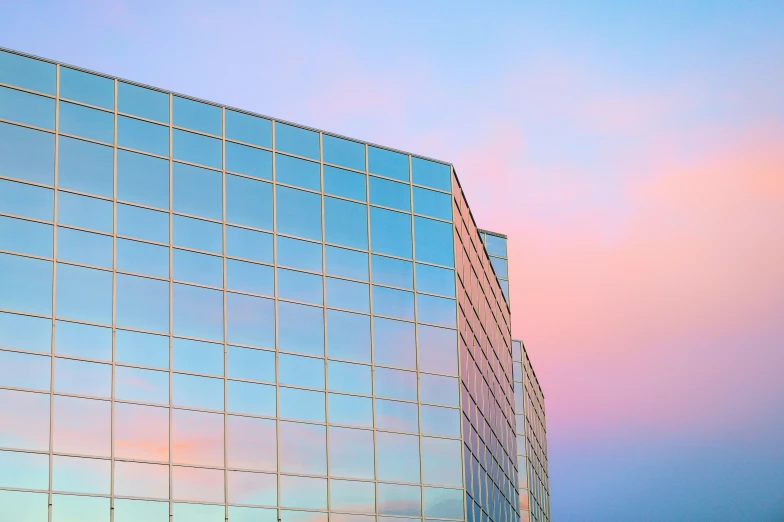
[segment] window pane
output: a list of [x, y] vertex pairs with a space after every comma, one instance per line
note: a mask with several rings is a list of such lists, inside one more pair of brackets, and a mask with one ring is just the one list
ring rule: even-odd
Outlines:
[[242, 379], [271, 382], [275, 382], [275, 353], [270, 351], [252, 349], [233, 346], [228, 346], [227, 363], [227, 376]]
[[169, 243], [169, 214], [164, 212], [159, 212], [121, 204], [116, 205], [117, 217], [117, 234], [121, 236], [125, 236], [163, 243]]
[[271, 136], [272, 132], [270, 120], [230, 110], [225, 110], [226, 138], [265, 147], [271, 147]]
[[372, 386], [371, 367], [363, 365], [347, 363], [335, 361], [328, 361], [328, 375], [329, 389], [333, 391], [338, 391], [368, 395], [372, 395]]
[[0, 82], [9, 84], [32, 90], [54, 95], [56, 87], [56, 68], [54, 64], [30, 58], [7, 52], [0, 51]]
[[329, 422], [332, 424], [338, 424], [351, 426], [373, 428], [373, 422], [372, 400], [368, 397], [360, 397], [330, 393], [329, 396]]
[[419, 429], [418, 420], [418, 409], [416, 404], [403, 402], [375, 399], [375, 414], [376, 428], [381, 429], [406, 432], [417, 433]]
[[319, 358], [306, 357], [284, 354], [278, 354], [278, 380], [280, 384], [284, 384], [319, 389], [324, 389], [325, 385], [324, 368], [324, 360]]
[[330, 475], [340, 477], [364, 479], [374, 479], [374, 453], [373, 432], [369, 430], [362, 430], [334, 427], [329, 427], [329, 461]]
[[59, 104], [59, 131], [61, 132], [111, 144], [114, 142], [114, 115], [111, 113], [74, 104], [61, 101]]
[[58, 181], [60, 188], [64, 188], [106, 197], [113, 197], [113, 185], [114, 153], [112, 148], [66, 137], [60, 137], [58, 156]]
[[[172, 466], [172, 497], [176, 499], [219, 503], [224, 501], [224, 470]], [[183, 517], [177, 517], [178, 520], [187, 520]], [[223, 512], [223, 505], [219, 509]]]
[[461, 470], [462, 466], [461, 455], [461, 441], [422, 437], [422, 470], [424, 483], [439, 485], [461, 487], [463, 483]]
[[375, 484], [372, 482], [362, 482], [339, 480], [332, 479], [330, 482], [330, 509], [337, 510], [365, 513], [375, 513]]
[[193, 504], [174, 502], [172, 506], [173, 515], [172, 520], [179, 522], [183, 521], [188, 522], [225, 522], [225, 507], [221, 505]]
[[271, 234], [230, 226], [226, 226], [226, 255], [261, 262], [272, 263], [273, 255], [273, 235]]
[[285, 472], [301, 473], [319, 475], [326, 475], [327, 471], [326, 458], [326, 428], [322, 426], [282, 421], [279, 423], [280, 439], [279, 453], [280, 457], [280, 471]]
[[283, 302], [277, 302], [279, 318], [278, 325], [278, 344], [280, 350], [305, 354], [324, 356], [324, 334], [323, 309], [315, 307]]
[[222, 467], [224, 463], [224, 414], [191, 411], [172, 409], [172, 431], [171, 435], [172, 461], [177, 463]]
[[48, 356], [33, 355], [0, 350], [0, 386], [4, 386], [45, 391], [50, 391], [51, 361]]
[[183, 250], [173, 249], [173, 265], [174, 279], [199, 284], [219, 287], [223, 287], [223, 260], [221, 257], [196, 253]]
[[406, 435], [380, 432], [376, 432], [376, 439], [377, 476], [379, 480], [386, 480], [398, 482], [419, 482], [420, 479], [419, 437], [415, 435]]
[[222, 133], [222, 109], [219, 107], [189, 99], [173, 96], [173, 125], [188, 128], [206, 133], [220, 136]]
[[457, 375], [458, 360], [457, 349], [457, 334], [455, 330], [418, 325], [419, 353], [419, 370], [424, 371], [452, 375]]
[[460, 411], [456, 409], [422, 405], [422, 433], [430, 435], [435, 435], [460, 438]]
[[57, 243], [57, 257], [61, 260], [97, 266], [109, 269], [113, 268], [113, 241], [111, 236], [97, 234], [59, 227], [58, 226]]
[[450, 221], [452, 220], [452, 199], [450, 195], [425, 189], [414, 187], [414, 212]]
[[372, 290], [373, 306], [373, 310], [374, 314], [389, 316], [412, 320], [414, 319], [414, 293], [382, 287], [373, 286]]
[[349, 281], [331, 278], [327, 278], [327, 305], [331, 307], [340, 308], [364, 312], [369, 312], [369, 292], [368, 285]]
[[112, 355], [112, 344], [111, 329], [62, 321], [56, 321], [56, 337], [55, 352], [59, 355], [68, 355], [81, 358], [111, 361]]
[[116, 461], [114, 472], [115, 479], [113, 492], [117, 495], [143, 497], [167, 499], [169, 495], [169, 469], [168, 465]]
[[503, 257], [507, 257], [507, 239], [499, 236], [489, 234], [486, 235], [485, 244], [488, 254]]
[[411, 229], [411, 219], [409, 215], [393, 211], [371, 207], [370, 211], [371, 233], [371, 251], [407, 258], [411, 258], [412, 252]]
[[113, 203], [109, 201], [58, 191], [58, 223], [109, 233], [113, 233]]
[[414, 369], [416, 368], [416, 357], [414, 325], [410, 323], [379, 318], [374, 318], [374, 363], [379, 364]]
[[275, 174], [277, 182], [300, 187], [316, 191], [321, 191], [321, 179], [320, 164], [315, 162], [300, 159], [280, 154], [275, 154]]
[[52, 190], [4, 180], [0, 180], [0, 212], [15, 214], [19, 216], [50, 221], [53, 219], [53, 206], [54, 199]]
[[55, 494], [52, 497], [52, 522], [69, 522], [76, 520], [87, 522], [109, 522], [110, 518], [110, 502], [108, 498]]
[[271, 420], [228, 415], [227, 420], [228, 443], [227, 447], [228, 465], [233, 468], [276, 471], [277, 465], [276, 446], [276, 420]]
[[274, 275], [273, 268], [268, 266], [228, 259], [226, 262], [226, 284], [229, 289], [252, 293], [274, 296]]
[[282, 475], [280, 478], [281, 489], [280, 494], [280, 502], [283, 507], [314, 509], [327, 509], [327, 480], [323, 479]]
[[268, 183], [237, 176], [226, 175], [226, 220], [233, 223], [263, 229], [272, 230], [272, 185]]
[[508, 277], [508, 260], [490, 256], [490, 260], [497, 277], [502, 278]]
[[169, 282], [127, 275], [118, 274], [116, 280], [116, 322], [118, 326], [152, 331], [169, 332]]
[[419, 387], [420, 385], [420, 401], [451, 406], [459, 406], [459, 387], [458, 380], [454, 378], [435, 375], [420, 374]]
[[323, 168], [324, 184], [324, 192], [333, 195], [362, 201], [366, 201], [366, 181], [367, 177], [365, 175], [325, 165]]
[[114, 522], [136, 522], [140, 520], [147, 522], [169, 522], [169, 502], [164, 502], [146, 501], [140, 500], [114, 499]]
[[258, 384], [236, 381], [228, 381], [228, 401], [227, 405], [228, 411], [253, 415], [270, 416], [276, 416], [276, 387], [269, 385]]
[[[53, 448], [55, 452], [102, 456], [111, 456], [111, 402], [71, 397], [55, 396], [53, 411]], [[85, 426], [90, 426], [90, 430], [85, 430]]]
[[50, 407], [49, 394], [4, 390], [0, 389], [0, 447], [9, 448], [49, 451], [49, 429]]
[[443, 298], [420, 294], [417, 294], [417, 312], [419, 321], [435, 324], [448, 327], [456, 328], [456, 300]]
[[115, 370], [115, 395], [116, 399], [151, 403], [164, 404], [169, 404], [169, 372], [146, 370], [118, 366]]
[[[0, 487], [7, 488], [34, 489], [47, 490], [49, 479], [49, 462], [48, 455], [6, 451], [0, 451]], [[0, 507], [4, 506], [0, 499]]]
[[419, 486], [411, 486], [392, 484], [384, 484], [378, 483], [378, 507], [379, 513], [384, 514], [410, 516], [421, 516], [421, 492]]
[[0, 118], [47, 129], [53, 130], [55, 121], [55, 105], [52, 99], [21, 91], [4, 87], [0, 87]]
[[173, 129], [173, 157], [176, 159], [207, 166], [218, 169], [222, 168], [222, 143], [220, 140], [185, 131]]
[[410, 206], [411, 194], [409, 185], [370, 176], [370, 203], [393, 208], [405, 211], [410, 211]]
[[160, 208], [167, 209], [169, 205], [169, 161], [123, 150], [117, 150], [117, 195], [118, 199]]
[[112, 272], [97, 270], [58, 263], [57, 271], [57, 316], [61, 317], [97, 323], [112, 324]]
[[218, 220], [222, 220], [222, 173], [215, 171], [174, 162], [173, 167], [173, 211]]
[[60, 71], [60, 96], [65, 98], [108, 109], [114, 109], [114, 81], [111, 79], [61, 66]]
[[274, 347], [274, 305], [273, 300], [231, 293], [227, 293], [227, 341], [234, 343], [262, 347]]
[[451, 168], [447, 165], [415, 157], [412, 157], [412, 183], [446, 191], [451, 191]]
[[54, 383], [55, 391], [70, 394], [111, 398], [112, 376], [112, 370], [111, 365], [79, 361], [68, 359], [56, 358], [55, 363], [55, 379]]
[[360, 362], [370, 362], [370, 317], [357, 314], [332, 310], [327, 310], [328, 334], [328, 349], [329, 357]]
[[324, 202], [325, 226], [325, 241], [345, 246], [361, 249], [367, 249], [367, 206], [333, 198], [327, 197]]
[[439, 294], [451, 297], [455, 297], [455, 280], [454, 271], [422, 264], [416, 264], [417, 286], [417, 291]]
[[415, 217], [416, 256], [418, 260], [452, 267], [454, 265], [453, 228], [451, 224], [419, 217]]
[[463, 494], [462, 490], [424, 487], [424, 513], [426, 517], [450, 518], [460, 520], [464, 520], [464, 512], [463, 508], [464, 502]]
[[262, 179], [272, 180], [272, 153], [267, 151], [230, 142], [225, 142], [226, 158], [226, 170]]
[[165, 93], [142, 87], [121, 82], [118, 82], [118, 111], [166, 123], [169, 121], [169, 96]]
[[44, 319], [6, 313], [0, 313], [0, 347], [45, 353], [51, 353], [51, 340], [52, 324], [51, 319]]
[[158, 155], [163, 156], [169, 156], [169, 128], [162, 125], [159, 125], [123, 116], [118, 116], [117, 123], [117, 142], [118, 146]]
[[276, 213], [277, 219], [276, 226], [279, 233], [288, 234], [314, 240], [321, 240], [321, 199], [319, 195], [285, 187], [276, 187]]
[[280, 387], [279, 390], [280, 417], [296, 420], [319, 422], [326, 422], [325, 411], [325, 397], [323, 392], [310, 391], [290, 388]]
[[403, 154], [370, 146], [369, 145], [368, 150], [369, 158], [368, 156], [369, 172], [404, 181], [409, 181], [409, 167], [408, 156]]
[[224, 410], [223, 380], [214, 378], [202, 377], [175, 373], [172, 377], [172, 404], [178, 406], [215, 410]]
[[376, 396], [397, 399], [410, 400], [415, 401], [417, 398], [417, 377], [415, 372], [413, 372], [376, 367], [374, 370], [374, 376], [375, 392]]
[[51, 297], [52, 285], [51, 262], [0, 253], [0, 308], [51, 316]]
[[310, 303], [319, 305], [323, 304], [323, 280], [322, 276], [315, 275], [302, 272], [284, 269], [277, 269], [278, 298], [288, 299]]
[[234, 471], [228, 471], [228, 502], [249, 505], [260, 505], [277, 506], [277, 476], [274, 474], [254, 473]]
[[179, 335], [214, 340], [223, 340], [223, 292], [181, 284], [173, 284], [173, 331], [175, 335]]
[[118, 238], [116, 244], [117, 270], [130, 272], [164, 278], [169, 278], [169, 248], [161, 246]]
[[0, 123], [0, 175], [23, 180], [53, 185], [54, 161], [54, 135], [52, 134], [5, 123]]
[[319, 159], [319, 134], [315, 132], [285, 124], [279, 122], [275, 122], [275, 144], [277, 149], [282, 151], [317, 160]]
[[328, 135], [323, 135], [324, 162], [343, 166], [358, 170], [365, 171], [365, 148], [364, 144]]
[[172, 357], [172, 369], [186, 372], [219, 375], [223, 375], [223, 365], [224, 355], [223, 344], [207, 343], [207, 342], [176, 338], [173, 340]]
[[281, 236], [277, 236], [277, 263], [280, 265], [320, 272], [322, 271], [322, 249], [321, 244], [289, 238]]
[[53, 239], [52, 226], [14, 218], [0, 216], [0, 250], [7, 250], [34, 255], [46, 257], [52, 257], [52, 247]]
[[116, 458], [167, 462], [169, 458], [169, 409], [165, 408], [119, 403], [115, 403], [114, 434], [114, 450]]
[[386, 257], [377, 255], [372, 255], [372, 272], [373, 282], [386, 285], [399, 287], [413, 289], [413, 270], [411, 262]]

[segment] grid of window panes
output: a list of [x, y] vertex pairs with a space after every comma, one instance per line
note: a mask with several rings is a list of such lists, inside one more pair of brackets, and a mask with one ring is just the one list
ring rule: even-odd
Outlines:
[[550, 522], [549, 485], [544, 397], [522, 341], [513, 341], [515, 392], [517, 427], [517, 439], [521, 522]]
[[509, 303], [509, 284], [508, 267], [507, 238], [505, 235], [480, 229], [480, 235], [486, 249], [505, 298]]
[[291, 521], [386, 522], [465, 518], [450, 166], [14, 53], [0, 50], [0, 512], [18, 522], [78, 520], [85, 522], [148, 522]]
[[517, 506], [517, 480], [511, 345], [509, 309], [496, 279], [461, 189], [455, 180], [453, 189], [455, 204], [456, 249], [458, 280], [459, 325], [464, 451], [464, 460], [466, 483], [466, 516], [469, 521], [516, 521], [519, 517]]

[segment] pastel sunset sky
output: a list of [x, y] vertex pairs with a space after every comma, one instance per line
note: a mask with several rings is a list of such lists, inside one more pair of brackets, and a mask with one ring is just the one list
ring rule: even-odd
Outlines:
[[525, 341], [546, 397], [553, 515], [556, 522], [784, 521], [784, 3], [780, 0], [734, 0], [447, 2], [241, 2], [109, 0], [0, 2], [0, 45], [454, 163], [479, 226], [508, 234], [514, 336]]

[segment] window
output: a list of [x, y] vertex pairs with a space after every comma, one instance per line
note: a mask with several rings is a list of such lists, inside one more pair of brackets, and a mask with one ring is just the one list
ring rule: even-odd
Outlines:
[[419, 486], [414, 486], [394, 484], [385, 484], [379, 483], [377, 492], [378, 496], [378, 509], [380, 514], [411, 516], [421, 516], [421, 490]]
[[0, 312], [0, 345], [7, 348], [44, 353], [51, 353], [52, 323], [51, 319], [46, 319]]
[[311, 355], [324, 356], [324, 332], [323, 309], [315, 307], [283, 302], [277, 302], [279, 318], [278, 325], [278, 345], [280, 350]]
[[239, 112], [230, 110], [225, 110], [226, 138], [247, 143], [263, 147], [271, 147], [272, 126], [270, 120]]
[[321, 197], [316, 194], [279, 186], [276, 190], [276, 200], [277, 232], [315, 240], [321, 240]]
[[114, 424], [115, 458], [168, 462], [169, 456], [169, 409], [165, 408], [121, 403], [116, 403]]
[[361, 397], [331, 393], [328, 395], [329, 405], [329, 420], [330, 424], [336, 424], [359, 427], [369, 428], [373, 428], [373, 408], [372, 399], [368, 397]]
[[173, 215], [173, 242], [175, 245], [209, 252], [217, 254], [221, 254], [223, 249], [222, 244], [222, 225], [218, 223], [176, 215]]
[[415, 433], [419, 432], [418, 411], [417, 404], [404, 402], [376, 399], [375, 402], [375, 425], [377, 429]]
[[452, 225], [447, 223], [441, 222], [419, 217], [415, 217], [414, 223], [415, 229], [416, 255], [418, 260], [430, 263], [453, 267], [454, 263], [453, 230]]
[[285, 266], [318, 272], [322, 272], [322, 248], [321, 244], [312, 242], [299, 240], [282, 236], [276, 236], [277, 248], [277, 264]]
[[60, 67], [60, 97], [65, 98], [111, 110], [114, 108], [114, 80], [96, 75], [64, 67]]
[[377, 286], [372, 287], [373, 310], [374, 314], [382, 315], [404, 319], [414, 320], [414, 294], [410, 292]]
[[113, 233], [113, 202], [105, 200], [58, 191], [58, 222], [63, 225], [68, 225], [108, 233]]
[[56, 308], [58, 317], [96, 323], [112, 324], [112, 273], [105, 271], [80, 267], [58, 263], [57, 270], [57, 299]]
[[285, 472], [318, 475], [326, 475], [327, 471], [326, 458], [327, 449], [326, 444], [326, 426], [279, 421], [280, 441], [279, 449], [280, 461], [280, 471]]
[[0, 447], [13, 449], [49, 451], [49, 438], [50, 398], [49, 394], [35, 393], [0, 389], [0, 443]]
[[271, 382], [275, 383], [275, 353], [271, 351], [253, 349], [234, 346], [228, 346], [227, 351], [227, 376], [240, 379]]
[[451, 170], [449, 165], [447, 165], [415, 157], [412, 157], [412, 179], [413, 183], [449, 192], [451, 189]]
[[324, 158], [323, 159], [325, 163], [330, 163], [358, 170], [365, 171], [365, 146], [361, 143], [356, 142], [324, 134], [323, 139]]
[[43, 128], [45, 129], [54, 130], [55, 116], [55, 103], [52, 99], [21, 91], [4, 87], [0, 87], [0, 118], [16, 122]]
[[333, 391], [371, 395], [372, 391], [372, 386], [371, 367], [358, 364], [354, 364], [336, 361], [328, 361], [328, 373], [329, 389]]
[[361, 249], [367, 249], [368, 242], [367, 229], [367, 206], [329, 197], [326, 197], [324, 201], [325, 229], [325, 242]]
[[224, 463], [224, 418], [223, 414], [172, 409], [171, 445], [173, 462], [183, 464], [190, 464], [221, 467]]
[[[106, 495], [110, 494], [111, 468], [111, 461], [91, 458], [83, 458], [60, 456], [54, 456], [52, 471], [52, 489], [59, 491]], [[53, 510], [57, 510], [56, 503], [60, 500], [65, 500], [66, 496], [56, 495], [53, 499]], [[108, 515], [108, 499], [100, 499], [103, 503]], [[75, 514], [80, 512], [81, 506], [72, 509], [71, 513]], [[82, 499], [78, 497], [73, 500], [78, 502]], [[84, 511], [78, 515], [82, 516]]]
[[452, 199], [450, 195], [425, 189], [418, 187], [413, 187], [414, 197], [414, 212], [449, 221], [452, 221]]
[[417, 291], [438, 294], [450, 297], [455, 297], [455, 278], [454, 271], [427, 265], [416, 263], [417, 287]]
[[0, 179], [0, 212], [49, 221], [53, 220], [53, 190]]
[[3, 51], [0, 51], [0, 82], [53, 95], [56, 89], [56, 68], [54, 64]]
[[116, 322], [118, 326], [165, 333], [169, 332], [169, 282], [121, 274], [116, 276]]
[[272, 153], [267, 151], [230, 142], [225, 142], [226, 160], [226, 170], [253, 177], [268, 180], [272, 180]]
[[[55, 396], [53, 412], [53, 448], [55, 452], [109, 457], [111, 453], [111, 403], [106, 401], [60, 396]], [[90, 426], [90, 430], [84, 430], [85, 426]]]
[[222, 344], [218, 344], [192, 340], [175, 338], [172, 344], [172, 370], [221, 376], [223, 375], [224, 348]]
[[315, 132], [285, 124], [279, 122], [275, 122], [275, 144], [277, 149], [282, 151], [317, 160], [319, 159], [319, 134]]
[[227, 321], [227, 342], [262, 347], [274, 347], [274, 329], [275, 309], [273, 300], [227, 292], [226, 297]]
[[169, 248], [161, 246], [118, 238], [116, 241], [116, 256], [117, 270], [164, 278], [169, 278]]
[[206, 133], [220, 136], [222, 133], [222, 108], [189, 99], [173, 96], [173, 125], [183, 127]]
[[278, 355], [278, 382], [282, 384], [309, 388], [324, 389], [325, 385], [325, 375], [324, 360], [319, 358], [305, 357], [286, 354], [282, 353]]
[[53, 134], [0, 122], [0, 175], [27, 181], [53, 185], [54, 175], [54, 138]]
[[409, 212], [411, 208], [411, 200], [410, 185], [371, 176], [370, 177], [370, 200], [371, 204], [379, 205], [389, 207]]
[[371, 146], [368, 146], [368, 153], [369, 171], [372, 173], [408, 182], [409, 180], [409, 167], [408, 156], [403, 154]]
[[160, 212], [122, 204], [117, 204], [116, 208], [117, 216], [117, 235], [124, 236], [162, 243], [169, 244], [169, 214], [164, 212]]
[[273, 267], [229, 259], [226, 259], [226, 285], [228, 289], [271, 296], [274, 296], [274, 278]]
[[376, 439], [377, 480], [400, 482], [420, 482], [420, 472], [419, 437], [415, 435], [408, 435], [380, 432], [376, 432]]
[[368, 281], [368, 256], [366, 253], [330, 246], [325, 246], [326, 262], [326, 274]]
[[63, 321], [56, 321], [55, 332], [55, 354], [64, 355], [88, 359], [111, 361], [112, 355], [112, 344], [111, 329]]
[[165, 123], [169, 123], [169, 94], [122, 82], [118, 82], [118, 111]]
[[277, 182], [295, 186], [315, 191], [321, 191], [321, 177], [320, 164], [280, 154], [275, 154], [275, 163], [276, 169], [275, 174]]
[[370, 212], [371, 234], [371, 248], [373, 252], [407, 258], [411, 258], [412, 252], [411, 229], [411, 219], [409, 215], [393, 211], [371, 207]]
[[442, 326], [456, 328], [456, 301], [452, 299], [448, 299], [421, 294], [417, 294], [417, 312], [419, 321], [440, 325]]
[[226, 226], [226, 255], [260, 262], [272, 263], [273, 255], [273, 235], [237, 227]]
[[222, 219], [223, 196], [222, 189], [222, 173], [215, 171], [174, 162], [173, 167], [173, 211], [201, 217], [218, 220]]
[[289, 419], [316, 422], [326, 422], [325, 405], [325, 393], [291, 388], [279, 387], [279, 397], [280, 417]]
[[269, 230], [272, 230], [272, 185], [268, 183], [237, 176], [226, 175], [226, 220], [231, 223]]
[[52, 315], [52, 266], [51, 262], [0, 253], [0, 308], [44, 315]]
[[58, 183], [60, 188], [73, 190], [110, 198], [113, 197], [114, 171], [114, 152], [113, 148], [62, 136], [59, 139], [58, 162]]
[[115, 370], [115, 399], [166, 405], [169, 404], [169, 389], [170, 381], [168, 372], [124, 367], [118, 366]]
[[173, 334], [212, 340], [223, 340], [223, 292], [204, 288], [181, 284], [173, 284]]
[[323, 304], [323, 278], [318, 275], [309, 274], [302, 272], [278, 268], [277, 272], [278, 298], [289, 299], [319, 305]]
[[369, 312], [369, 289], [367, 284], [331, 278], [327, 278], [326, 283], [327, 306], [363, 312]]
[[227, 408], [230, 412], [264, 416], [275, 416], [277, 411], [276, 402], [276, 390], [275, 386], [237, 381], [228, 381], [227, 385], [228, 395]]
[[97, 266], [102, 268], [113, 269], [113, 241], [111, 236], [86, 232], [62, 227], [58, 227], [57, 242], [57, 253], [58, 259], [78, 263]]
[[329, 458], [330, 475], [338, 477], [362, 479], [374, 479], [374, 453], [373, 432], [369, 430], [364, 430], [336, 427], [329, 427]]
[[236, 468], [258, 470], [276, 471], [277, 465], [276, 420], [261, 419], [228, 415], [226, 427], [228, 440], [227, 447], [228, 466]]
[[55, 358], [55, 374], [54, 387], [56, 392], [60, 392], [77, 395], [111, 398], [112, 380], [112, 365], [73, 360], [71, 359]]
[[367, 178], [365, 175], [326, 165], [323, 167], [324, 185], [324, 192], [328, 194], [361, 201], [366, 201], [366, 182]]
[[370, 316], [333, 310], [327, 310], [327, 341], [329, 357], [339, 359], [370, 363]]
[[114, 140], [114, 116], [112, 113], [66, 102], [60, 100], [59, 105], [59, 130], [60, 132], [103, 142], [109, 144], [113, 144]]
[[375, 393], [377, 397], [384, 397], [389, 398], [415, 401], [417, 398], [417, 377], [415, 372], [375, 367], [374, 372]]
[[223, 287], [223, 258], [217, 256], [204, 254], [178, 249], [173, 249], [173, 278], [176, 280], [211, 286], [219, 287]]
[[117, 121], [117, 142], [118, 146], [158, 155], [163, 156], [169, 156], [169, 128], [165, 126], [123, 116], [118, 116]]
[[377, 255], [372, 255], [372, 264], [373, 282], [385, 285], [394, 286], [410, 289], [413, 289], [413, 270], [411, 262]]
[[222, 168], [222, 144], [221, 140], [185, 131], [173, 129], [173, 157], [176, 159], [207, 166], [218, 169]]

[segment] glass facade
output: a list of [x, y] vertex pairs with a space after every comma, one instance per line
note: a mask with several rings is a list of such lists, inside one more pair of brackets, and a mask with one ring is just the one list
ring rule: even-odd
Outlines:
[[426, 520], [515, 521], [519, 519], [512, 350], [509, 310], [458, 181], [450, 165], [10, 51], [0, 50], [0, 513], [18, 522], [219, 522], [322, 522], [409, 522]]
[[497, 278], [503, 292], [505, 299], [509, 304], [509, 279], [507, 241], [507, 236], [499, 233], [485, 230], [480, 230], [480, 235], [483, 242]]

